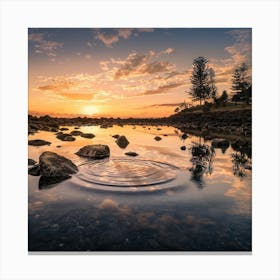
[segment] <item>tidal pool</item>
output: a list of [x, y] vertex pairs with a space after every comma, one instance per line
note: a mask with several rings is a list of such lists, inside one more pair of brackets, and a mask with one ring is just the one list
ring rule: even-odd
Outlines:
[[[206, 141], [189, 133], [186, 139], [182, 138], [182, 132], [174, 127], [160, 126], [115, 126], [105, 129], [98, 126], [81, 126], [78, 131], [96, 134], [92, 140], [77, 136], [75, 141], [67, 142], [57, 139], [55, 133], [42, 131], [29, 136], [28, 139], [41, 139], [51, 142], [51, 146], [29, 146], [29, 158], [38, 161], [40, 155], [45, 151], [53, 151], [70, 159], [79, 167], [79, 172], [63, 182], [44, 188], [39, 188], [39, 177], [28, 175], [28, 203], [29, 251], [251, 251], [251, 197], [252, 199], [250, 159], [246, 157], [248, 164], [241, 160], [242, 166], [237, 159], [243, 156], [230, 146], [226, 149], [215, 149], [215, 156], [202, 176], [196, 178], [191, 171], [193, 165], [191, 148], [194, 143], [211, 145], [211, 141]], [[110, 147], [111, 155], [109, 159], [98, 160], [94, 161], [79, 157], [74, 153], [87, 144], [106, 144]], [[130, 143], [124, 150], [115, 143], [114, 134], [125, 135]], [[128, 157], [125, 152], [135, 152], [140, 156]], [[160, 141], [154, 140], [155, 135], [162, 137]], [[72, 131], [74, 127], [63, 126]], [[187, 150], [181, 150], [182, 145]]]

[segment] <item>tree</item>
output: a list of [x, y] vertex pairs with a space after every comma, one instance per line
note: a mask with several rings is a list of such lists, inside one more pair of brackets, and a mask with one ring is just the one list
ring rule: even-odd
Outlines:
[[241, 65], [234, 70], [232, 77], [232, 92], [233, 94], [232, 101], [236, 101], [234, 102], [240, 101], [249, 103], [250, 96], [251, 92], [249, 89], [251, 86], [251, 84], [249, 80], [248, 71], [248, 66], [244, 63], [241, 64]]
[[217, 88], [215, 84], [215, 72], [213, 68], [209, 68], [208, 72], [209, 76], [209, 80], [210, 94], [209, 94], [211, 99], [212, 98], [214, 102], [215, 102], [215, 101], [217, 97]]
[[226, 104], [228, 100], [228, 95], [226, 90], [225, 89], [222, 93], [222, 94], [219, 99], [219, 103], [222, 104]]
[[199, 100], [200, 104], [200, 106], [203, 99], [205, 103], [205, 100], [210, 98], [210, 93], [211, 91], [209, 83], [209, 70], [207, 65], [208, 61], [205, 57], [199, 57], [193, 60], [193, 68], [190, 80], [191, 80], [192, 87], [191, 88], [189, 93], [192, 97], [194, 101]]

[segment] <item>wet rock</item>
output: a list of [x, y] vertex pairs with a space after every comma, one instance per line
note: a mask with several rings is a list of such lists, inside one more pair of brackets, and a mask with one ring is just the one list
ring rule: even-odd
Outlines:
[[187, 137], [188, 139], [188, 135], [185, 133], [183, 133], [181, 137], [181, 138], [185, 140]]
[[112, 137], [116, 139], [120, 137], [118, 134], [113, 135]]
[[83, 132], [76, 130], [69, 133], [74, 136], [79, 136], [83, 134]]
[[51, 143], [47, 141], [38, 139], [34, 140], [30, 140], [28, 141], [28, 145], [37, 146], [50, 145]]
[[58, 139], [62, 141], [74, 141], [76, 140], [75, 137], [74, 137], [70, 134], [62, 134], [64, 133], [60, 134], [58, 133], [56, 137]]
[[40, 176], [40, 170], [39, 165], [34, 165], [34, 166], [28, 169], [28, 174], [34, 176]]
[[61, 131], [66, 131], [70, 129], [68, 128], [63, 128], [65, 127], [58, 129]]
[[216, 148], [229, 147], [229, 141], [225, 139], [220, 139], [216, 138], [212, 140], [212, 147]]
[[125, 136], [119, 136], [116, 141], [115, 141], [117, 145], [121, 148], [126, 148], [129, 143], [129, 142]]
[[139, 155], [135, 152], [126, 152], [125, 155], [133, 157], [137, 156]]
[[100, 159], [105, 158], [110, 156], [110, 150], [109, 146], [105, 145], [98, 144], [96, 145], [87, 145], [81, 148], [76, 154], [82, 157], [85, 157], [93, 159]]
[[153, 138], [157, 141], [160, 141], [162, 138], [158, 136], [157, 136]]
[[78, 170], [77, 166], [70, 160], [53, 152], [48, 151], [41, 154], [39, 160], [39, 164], [41, 175], [45, 177], [54, 177], [58, 178], [59, 177], [64, 178], [69, 177], [70, 174], [75, 174]]
[[32, 159], [28, 158], [28, 165], [35, 165], [36, 163], [36, 161]]
[[91, 139], [95, 137], [95, 135], [91, 133], [82, 133], [80, 136], [84, 138], [86, 138]]
[[180, 149], [184, 151], [186, 150], [186, 146], [181, 146]]

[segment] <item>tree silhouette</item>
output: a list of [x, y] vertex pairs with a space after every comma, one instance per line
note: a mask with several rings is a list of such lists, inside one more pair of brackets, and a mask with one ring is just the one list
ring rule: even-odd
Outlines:
[[241, 64], [241, 65], [234, 70], [232, 77], [232, 88], [231, 88], [233, 95], [232, 99], [235, 103], [239, 101], [249, 103], [249, 102], [251, 98], [251, 85], [249, 80], [248, 71], [248, 66], [244, 63]]
[[209, 76], [209, 80], [210, 94], [209, 94], [211, 98], [212, 98], [214, 102], [215, 101], [217, 97], [217, 88], [215, 84], [215, 72], [213, 68], [209, 68], [208, 72]]
[[210, 98], [211, 88], [210, 89], [209, 76], [209, 70], [207, 65], [208, 61], [206, 58], [202, 57], [197, 57], [193, 62], [193, 68], [192, 73], [190, 78], [192, 86], [189, 93], [192, 97], [194, 101], [199, 100], [201, 106], [201, 103], [203, 99], [205, 103], [205, 100]]

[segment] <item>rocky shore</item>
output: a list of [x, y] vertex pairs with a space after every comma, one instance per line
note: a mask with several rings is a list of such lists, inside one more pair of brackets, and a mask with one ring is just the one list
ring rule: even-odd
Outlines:
[[75, 118], [56, 118], [48, 116], [38, 117], [28, 115], [28, 133], [31, 134], [35, 133], [39, 130], [55, 132], [61, 131], [60, 126], [75, 126], [100, 125], [101, 128], [106, 128], [115, 125], [123, 126], [124, 125], [140, 125], [144, 126], [149, 125], [164, 125], [173, 126], [183, 131], [195, 133], [199, 135], [219, 136], [220, 135], [228, 136], [251, 137], [252, 125], [252, 113], [251, 109], [228, 111], [227, 112], [226, 107], [224, 111], [214, 112], [189, 112], [185, 111], [163, 118], [129, 118], [125, 119], [117, 118], [89, 118], [85, 117], [83, 118], [79, 117]]

